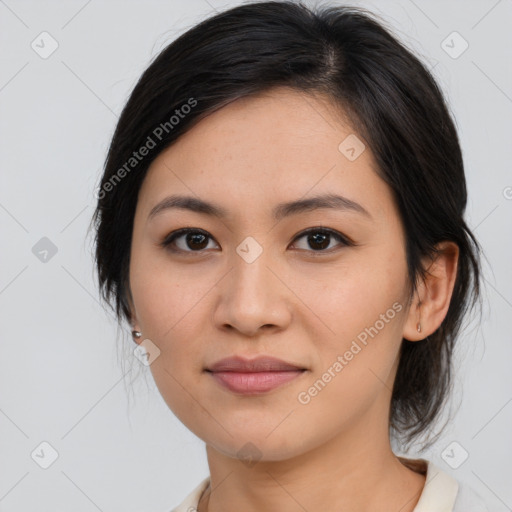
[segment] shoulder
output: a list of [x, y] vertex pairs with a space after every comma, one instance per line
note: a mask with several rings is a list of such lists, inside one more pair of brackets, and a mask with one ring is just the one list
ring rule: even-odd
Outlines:
[[201, 496], [203, 492], [208, 486], [210, 477], [208, 476], [201, 481], [185, 498], [181, 503], [169, 512], [196, 512], [198, 503]]
[[436, 465], [431, 461], [424, 459], [406, 459], [399, 457], [402, 462], [412, 469], [426, 475], [425, 485], [415, 508], [413, 512], [489, 512], [482, 498], [467, 484], [460, 482]]

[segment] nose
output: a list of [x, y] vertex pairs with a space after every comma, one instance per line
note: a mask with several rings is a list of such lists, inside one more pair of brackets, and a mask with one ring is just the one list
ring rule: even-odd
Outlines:
[[218, 295], [214, 315], [214, 321], [217, 328], [224, 330], [235, 330], [249, 337], [256, 337], [260, 331], [274, 330], [279, 331], [285, 329], [290, 323], [292, 316], [293, 293], [287, 285], [287, 277], [269, 251], [264, 250], [256, 260], [249, 262], [235, 253], [232, 259], [232, 269], [218, 284], [216, 288]]

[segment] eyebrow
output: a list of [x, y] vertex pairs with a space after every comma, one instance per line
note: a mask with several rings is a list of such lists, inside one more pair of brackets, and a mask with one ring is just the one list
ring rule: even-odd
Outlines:
[[[325, 194], [310, 198], [277, 204], [272, 211], [273, 218], [278, 221], [289, 216], [314, 210], [327, 208], [358, 213], [372, 219], [371, 215], [361, 204], [340, 195], [330, 194]], [[148, 216], [148, 221], [162, 212], [171, 209], [181, 209], [204, 214], [222, 219], [228, 218], [230, 212], [223, 207], [191, 196], [177, 195], [172, 195], [165, 198], [154, 206], [151, 210]]]

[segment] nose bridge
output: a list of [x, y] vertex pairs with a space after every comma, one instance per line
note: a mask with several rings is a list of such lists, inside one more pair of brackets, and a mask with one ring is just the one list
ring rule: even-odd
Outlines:
[[236, 248], [230, 259], [231, 272], [221, 281], [221, 297], [216, 313], [216, 322], [223, 325], [227, 324], [247, 333], [253, 333], [263, 325], [272, 325], [282, 327], [289, 321], [289, 302], [286, 295], [289, 291], [274, 274], [277, 270], [272, 250], [266, 250], [254, 237], [247, 237]]
[[266, 292], [272, 292], [272, 284], [268, 282], [274, 277], [267, 267], [272, 265], [270, 250], [265, 250], [253, 237], [249, 237], [236, 248], [236, 256], [233, 256], [233, 264], [234, 266], [232, 278], [235, 286], [234, 293], [243, 295], [242, 299], [247, 300], [246, 295], [257, 297], [259, 299], [265, 299]]

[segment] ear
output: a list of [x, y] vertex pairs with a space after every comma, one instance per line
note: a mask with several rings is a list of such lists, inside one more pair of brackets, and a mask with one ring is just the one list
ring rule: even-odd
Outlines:
[[[436, 245], [438, 252], [428, 266], [425, 280], [419, 283], [416, 297], [410, 307], [403, 331], [403, 337], [410, 341], [418, 341], [424, 339], [437, 330], [443, 321], [449, 308], [457, 273], [459, 252], [458, 245], [450, 241], [443, 241]], [[420, 333], [417, 329], [418, 323], [422, 324]]]

